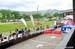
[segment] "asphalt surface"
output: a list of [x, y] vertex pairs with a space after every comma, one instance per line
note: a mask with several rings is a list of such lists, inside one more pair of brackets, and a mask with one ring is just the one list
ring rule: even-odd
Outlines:
[[40, 35], [36, 37], [30, 39], [17, 44], [7, 48], [5, 49], [55, 49], [56, 46], [60, 43], [63, 38], [63, 36], [61, 35], [54, 35], [46, 34], [42, 34], [44, 35]]

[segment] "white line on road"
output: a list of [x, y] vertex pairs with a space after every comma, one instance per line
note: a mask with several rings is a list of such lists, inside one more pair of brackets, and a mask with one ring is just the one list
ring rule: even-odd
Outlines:
[[46, 42], [34, 40], [32, 39], [30, 39], [31, 41], [39, 43], [46, 44], [51, 46], [55, 46], [57, 44], [51, 44]]

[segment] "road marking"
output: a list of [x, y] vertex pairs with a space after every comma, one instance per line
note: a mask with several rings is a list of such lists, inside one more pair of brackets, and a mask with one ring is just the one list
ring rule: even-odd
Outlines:
[[31, 41], [39, 43], [46, 44], [51, 46], [51, 45], [55, 46], [57, 44], [46, 43], [48, 42], [39, 41], [31, 39], [30, 38]]
[[51, 36], [51, 39], [55, 39], [57, 37], [55, 36]]
[[39, 44], [35, 46], [37, 47], [37, 48], [45, 46], [43, 44]]

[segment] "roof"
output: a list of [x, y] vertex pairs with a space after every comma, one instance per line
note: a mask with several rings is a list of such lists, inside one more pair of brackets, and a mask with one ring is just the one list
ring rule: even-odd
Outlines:
[[64, 12], [73, 12], [73, 9], [68, 9], [70, 10], [64, 10]]

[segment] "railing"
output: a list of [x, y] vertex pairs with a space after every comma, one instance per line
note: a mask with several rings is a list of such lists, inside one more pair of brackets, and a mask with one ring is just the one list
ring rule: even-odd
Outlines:
[[0, 49], [3, 49], [13, 45], [21, 42], [31, 38], [34, 37], [35, 37], [44, 33], [42, 32], [45, 30], [37, 30], [39, 31], [30, 32], [30, 33], [26, 35], [27, 34], [22, 35], [22, 33], [17, 35], [19, 36], [17, 38], [16, 35], [9, 37], [8, 35], [6, 39], [3, 39], [3, 41], [1, 41], [0, 45]]
[[[36, 34], [40, 34], [40, 32], [44, 32], [45, 29], [41, 30], [36, 31], [36, 30], [29, 32], [25, 33], [21, 33], [16, 36], [16, 32], [15, 35], [11, 35], [10, 37], [10, 35], [5, 37], [5, 39], [3, 36], [3, 40], [1, 41], [0, 42], [0, 46], [1, 44], [1, 43], [9, 41], [13, 39], [22, 38], [24, 36], [26, 36]], [[50, 29], [52, 28], [47, 28]]]
[[[7, 36], [4, 40], [4, 37], [0, 44], [0, 49], [6, 48], [10, 46], [21, 42], [31, 38], [34, 37], [38, 36], [39, 35], [43, 34], [44, 30], [48, 30], [47, 29], [46, 27], [45, 29], [39, 30], [37, 31], [35, 30], [31, 32], [27, 32], [27, 35], [26, 33], [22, 34], [24, 33], [18, 34], [18, 36], [16, 36], [16, 34], [13, 36]], [[51, 28], [47, 28], [49, 29], [55, 29], [53, 27], [49, 27]]]
[[66, 35], [62, 41], [57, 45], [55, 49], [67, 49], [65, 48], [69, 49], [73, 49], [73, 47], [66, 47], [68, 42], [69, 42], [69, 41], [71, 37], [74, 32], [75, 28], [72, 28], [70, 32], [67, 34]]

